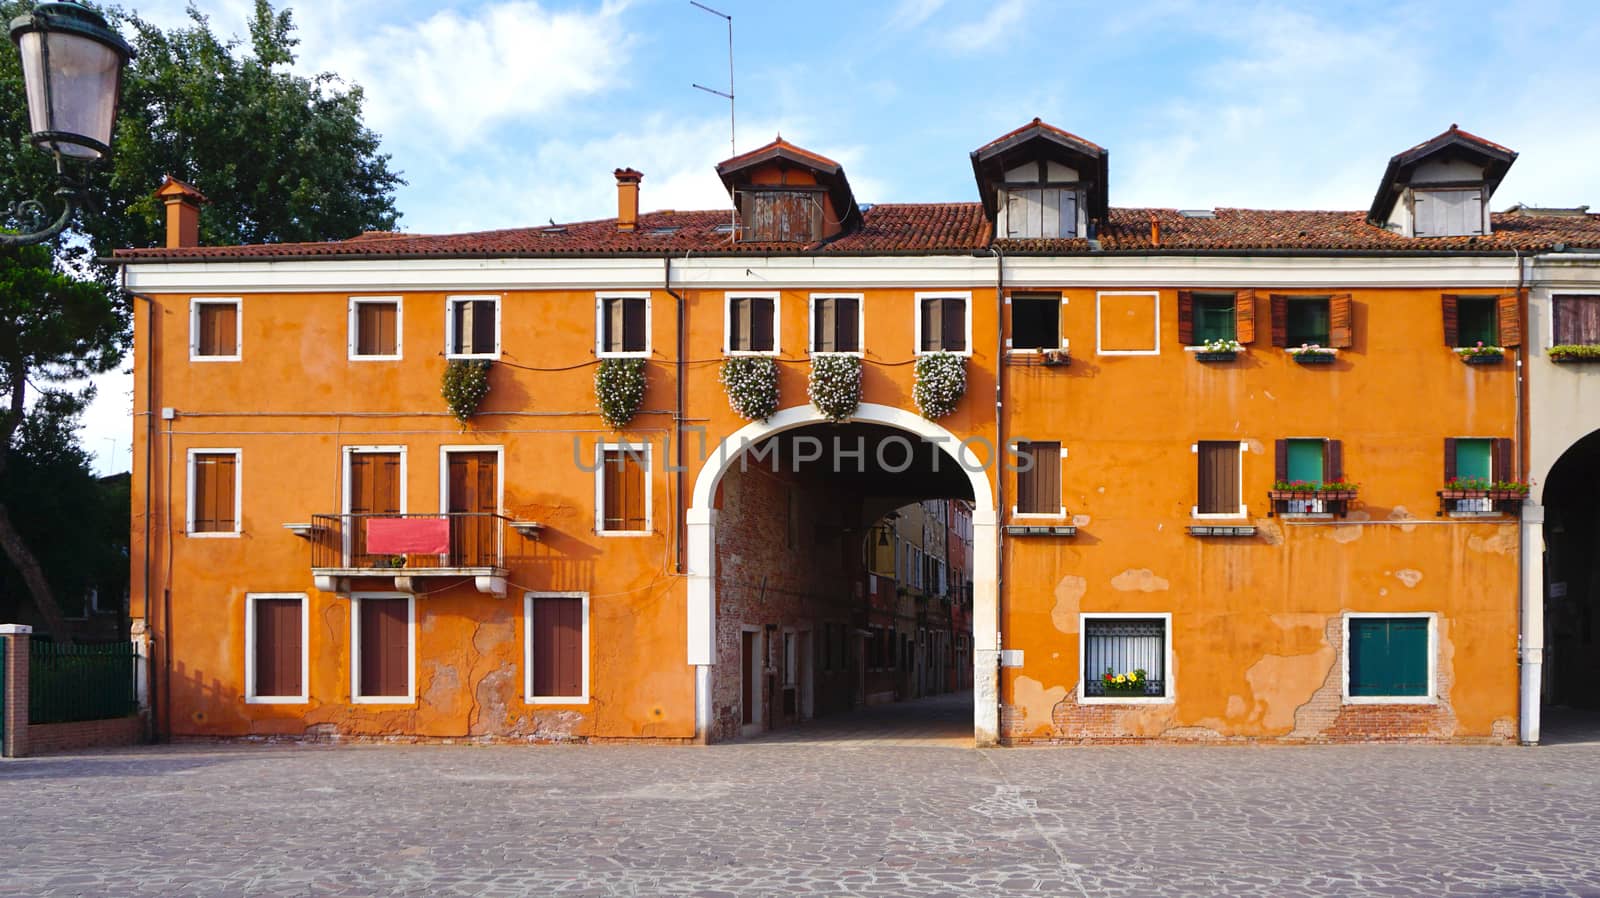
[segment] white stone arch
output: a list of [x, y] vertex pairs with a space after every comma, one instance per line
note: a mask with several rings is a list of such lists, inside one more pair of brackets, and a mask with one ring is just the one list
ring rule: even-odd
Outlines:
[[[974, 738], [978, 745], [994, 745], [998, 736], [998, 513], [987, 467], [1003, 456], [996, 450], [986, 462], [964, 445], [960, 437], [940, 425], [905, 409], [863, 402], [850, 420], [889, 426], [938, 445], [970, 479], [974, 499], [973, 532]], [[711, 675], [716, 659], [716, 513], [713, 502], [719, 480], [746, 449], [775, 434], [826, 421], [810, 403], [781, 410], [764, 422], [751, 422], [723, 439], [707, 457], [695, 479], [687, 516], [687, 662], [696, 668], [696, 735], [705, 740], [712, 724]]]

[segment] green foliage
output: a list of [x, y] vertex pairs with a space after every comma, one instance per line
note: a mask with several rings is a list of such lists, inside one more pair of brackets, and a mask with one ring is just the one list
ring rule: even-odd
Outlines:
[[[89, 170], [85, 179], [92, 210], [80, 215], [72, 230], [88, 239], [72, 254], [107, 258], [113, 249], [162, 245], [165, 213], [153, 193], [165, 173], [194, 184], [212, 201], [201, 217], [201, 241], [210, 244], [324, 240], [354, 236], [364, 230], [391, 229], [398, 218], [392, 192], [404, 181], [389, 169], [389, 156], [379, 152], [379, 136], [362, 123], [363, 90], [327, 73], [308, 78], [288, 72], [297, 42], [289, 10], [275, 11], [268, 0], [257, 0], [247, 47], [214, 34], [207, 18], [191, 6], [189, 26], [166, 31], [118, 9], [101, 10], [135, 48], [137, 56], [127, 69], [109, 169]], [[0, 53], [0, 162], [0, 188], [7, 199], [49, 198], [55, 186], [53, 161], [26, 143], [27, 113], [17, 53]], [[0, 0], [0, 15], [5, 21], [32, 8], [32, 0]], [[109, 282], [111, 269], [100, 267], [99, 275]]]
[[719, 381], [726, 390], [732, 410], [747, 420], [767, 421], [776, 411], [779, 403], [778, 368], [776, 359], [768, 357], [739, 356], [725, 359], [720, 370]]
[[1600, 360], [1600, 345], [1592, 344], [1560, 344], [1549, 347], [1546, 351], [1546, 357], [1553, 361], [1593, 361]]
[[1518, 481], [1495, 481], [1484, 478], [1454, 478], [1447, 483], [1445, 489], [1453, 491], [1502, 492], [1526, 495], [1530, 490], [1529, 484]]
[[629, 423], [642, 405], [646, 389], [645, 358], [608, 358], [601, 361], [595, 375], [595, 390], [597, 406], [606, 425], [613, 429], [621, 429]]
[[442, 380], [442, 394], [450, 411], [458, 421], [464, 424], [475, 414], [490, 390], [488, 376], [493, 362], [489, 360], [470, 360], [454, 359], [447, 363]]
[[839, 354], [821, 354], [813, 356], [808, 384], [808, 397], [825, 419], [836, 423], [848, 420], [856, 411], [860, 404], [862, 383], [862, 360], [859, 356]]
[[915, 364], [915, 384], [913, 390], [913, 399], [924, 417], [933, 420], [947, 416], [955, 411], [964, 395], [967, 387], [966, 357], [957, 353], [937, 352], [918, 357]]

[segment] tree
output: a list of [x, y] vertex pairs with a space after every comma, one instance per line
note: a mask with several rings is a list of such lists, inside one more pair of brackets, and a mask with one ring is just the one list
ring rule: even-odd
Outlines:
[[[104, 11], [138, 53], [126, 73], [110, 164], [78, 173], [89, 208], [50, 250], [10, 251], [0, 257], [0, 478], [4, 475], [28, 412], [28, 385], [59, 388], [67, 380], [110, 370], [120, 363], [128, 341], [129, 301], [114, 287], [116, 270], [103, 262], [118, 248], [160, 245], [164, 237], [164, 210], [152, 194], [167, 173], [193, 184], [213, 200], [201, 217], [201, 240], [211, 244], [324, 240], [393, 228], [398, 218], [392, 194], [403, 182], [379, 148], [379, 137], [362, 123], [363, 92], [329, 73], [307, 78], [288, 71], [297, 45], [291, 13], [256, 0], [247, 46], [214, 35], [208, 19], [191, 5], [189, 26], [166, 31], [118, 10]], [[29, 144], [26, 102], [17, 53], [0, 51], [0, 203], [29, 198], [48, 200], [57, 185], [53, 161]], [[20, 507], [0, 500], [0, 548], [18, 571], [53, 636], [66, 639], [48, 575], [31, 549], [26, 527], [14, 526], [8, 509]], [[59, 440], [61, 451], [77, 446], [73, 426], [43, 428], [38, 438]], [[33, 0], [0, 0], [0, 21], [26, 14]], [[76, 420], [56, 407], [54, 421]], [[93, 281], [72, 280], [69, 270]]]

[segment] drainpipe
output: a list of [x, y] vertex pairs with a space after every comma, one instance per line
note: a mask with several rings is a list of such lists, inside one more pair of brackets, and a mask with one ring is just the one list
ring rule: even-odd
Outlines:
[[150, 722], [152, 729], [158, 719], [157, 696], [154, 661], [156, 642], [151, 625], [151, 562], [153, 455], [155, 407], [154, 380], [157, 321], [153, 296], [127, 290], [127, 269], [124, 265], [119, 271], [119, 285], [123, 292], [135, 299], [145, 303], [147, 314], [147, 344], [145, 364], [145, 416], [144, 491], [143, 555], [142, 562], [143, 631], [146, 640], [145, 675], [146, 699], [150, 707]]
[[[1519, 684], [1519, 740], [1528, 746], [1539, 743], [1544, 641], [1544, 549], [1543, 530], [1545, 507], [1541, 504], [1525, 503], [1520, 519], [1519, 562], [1520, 585]], [[1529, 299], [1525, 294], [1524, 258], [1514, 249], [1521, 338], [1515, 374], [1516, 424], [1518, 474], [1525, 479], [1531, 474], [1530, 416], [1524, 407], [1528, 400], [1524, 382], [1528, 372], [1524, 363], [1533, 340]]]
[[675, 572], [681, 576], [685, 568], [683, 528], [683, 510], [686, 506], [684, 469], [683, 428], [685, 409], [685, 381], [686, 308], [684, 297], [671, 288], [671, 272], [670, 255], [663, 255], [664, 275], [663, 290], [676, 301], [676, 336], [675, 383], [676, 391], [673, 423], [675, 502], [673, 513], [674, 529], [674, 550]]
[[1005, 322], [1004, 307], [1003, 252], [991, 245], [990, 250], [996, 261], [995, 280], [996, 319], [995, 410], [996, 435], [995, 458], [996, 507], [995, 512], [995, 658], [995, 718], [987, 723], [999, 737], [1000, 653], [1004, 646], [1003, 615], [1004, 601], [1004, 550], [1006, 510], [1006, 478], [1005, 474], [1006, 442], [1003, 413], [1003, 404], [1006, 363], [1004, 340]]

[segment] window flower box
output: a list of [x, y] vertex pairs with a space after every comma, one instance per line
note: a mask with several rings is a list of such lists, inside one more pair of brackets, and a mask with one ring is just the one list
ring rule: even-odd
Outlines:
[[1243, 345], [1235, 339], [1214, 339], [1205, 341], [1192, 349], [1195, 354], [1196, 360], [1200, 362], [1232, 362], [1244, 349]]
[[1268, 493], [1272, 506], [1272, 515], [1331, 514], [1342, 517], [1347, 513], [1349, 502], [1358, 497], [1359, 484], [1344, 482], [1299, 481], [1278, 481]]
[[1502, 363], [1504, 356], [1504, 347], [1487, 345], [1480, 341], [1475, 346], [1458, 348], [1454, 350], [1464, 363], [1471, 365], [1489, 365]]
[[1337, 350], [1329, 347], [1323, 347], [1317, 344], [1303, 344], [1298, 347], [1291, 347], [1285, 350], [1296, 362], [1302, 365], [1320, 365], [1331, 364], [1337, 356]]
[[1529, 484], [1516, 481], [1489, 481], [1473, 478], [1453, 480], [1437, 493], [1440, 500], [1440, 514], [1518, 514], [1523, 501], [1529, 493]]
[[1600, 362], [1600, 344], [1558, 344], [1550, 347], [1545, 351], [1546, 356], [1550, 361], [1560, 363], [1571, 363]]
[[1116, 674], [1108, 667], [1100, 679], [1100, 693], [1107, 697], [1143, 697], [1147, 694], [1148, 674], [1144, 669], [1135, 669], [1124, 674]]

